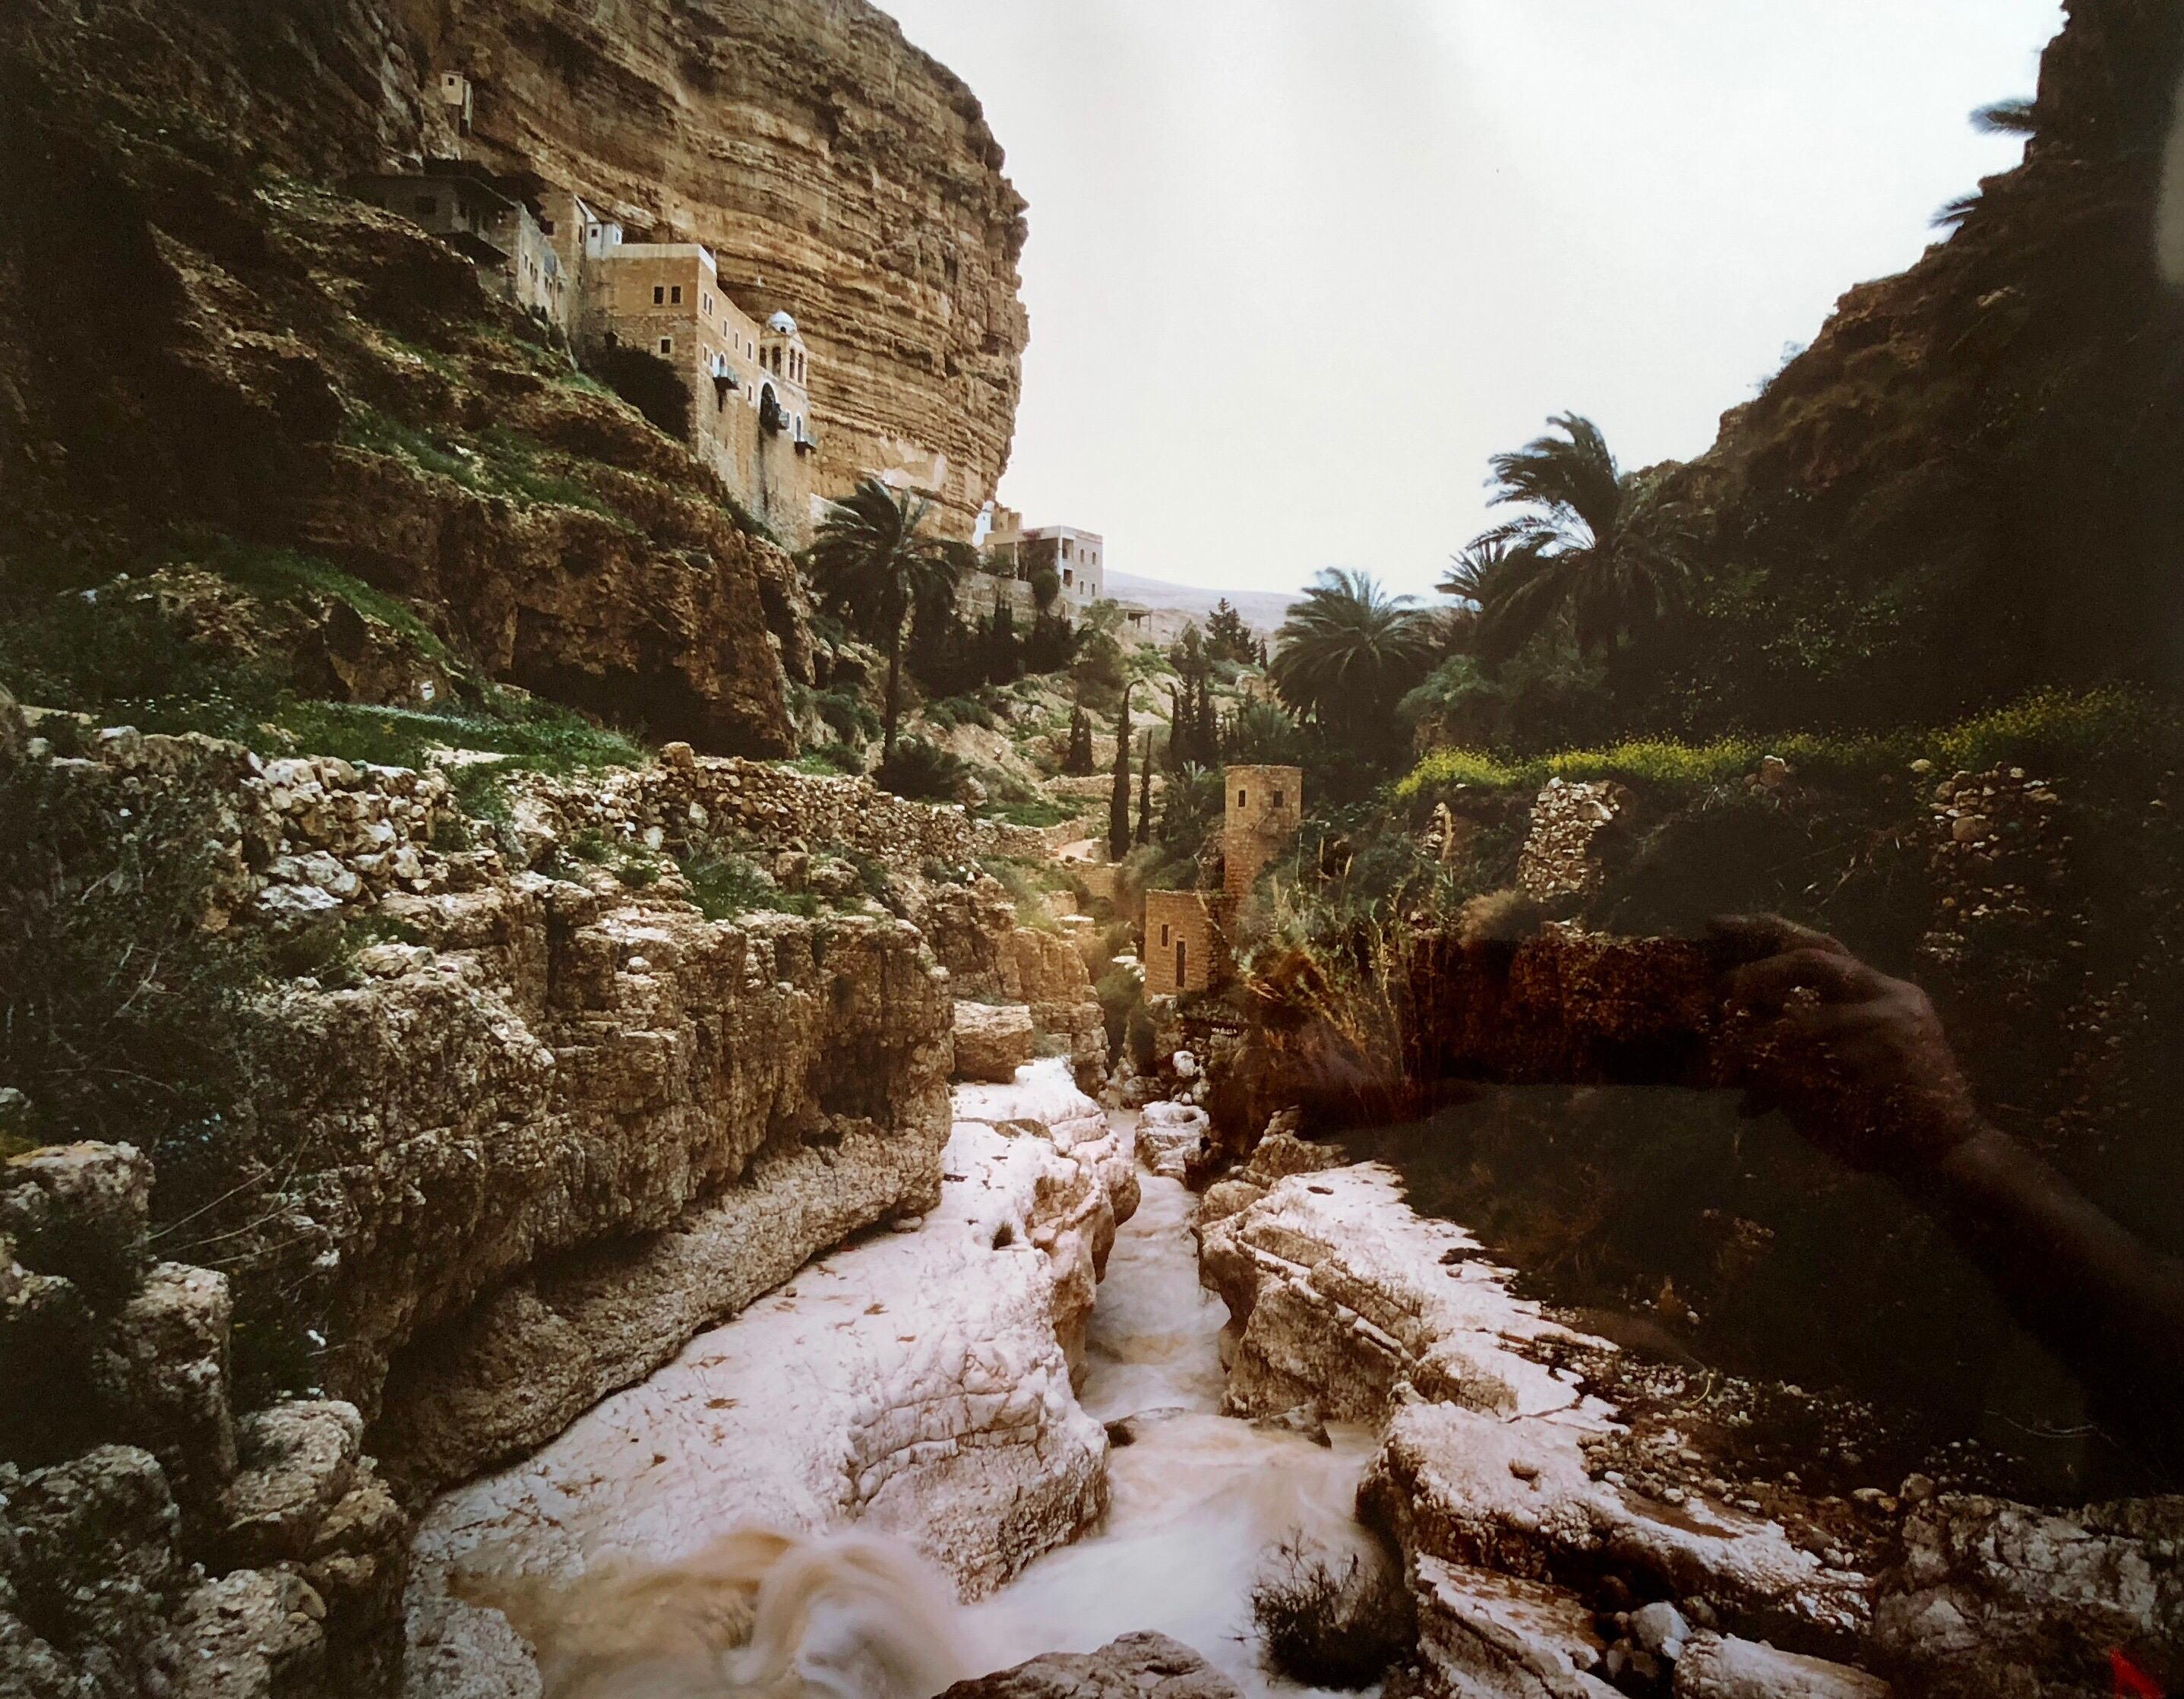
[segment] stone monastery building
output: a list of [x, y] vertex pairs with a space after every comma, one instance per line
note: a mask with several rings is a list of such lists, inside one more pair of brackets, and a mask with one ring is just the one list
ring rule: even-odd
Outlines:
[[587, 354], [626, 348], [660, 359], [672, 369], [690, 396], [689, 441], [738, 499], [794, 547], [808, 541], [823, 503], [811, 476], [811, 456], [817, 444], [810, 408], [811, 355], [793, 317], [781, 310], [759, 323], [722, 289], [713, 253], [701, 243], [632, 241], [620, 224], [569, 191], [549, 189], [526, 201], [479, 169], [454, 159], [434, 159], [417, 172], [369, 176], [353, 185], [359, 196], [425, 226], [471, 258], [496, 292], [554, 326]]
[[[847, 492], [815, 487], [817, 439], [811, 404], [811, 355], [793, 316], [781, 310], [758, 320], [764, 304], [738, 304], [722, 288], [714, 252], [702, 242], [636, 240], [616, 217], [528, 171], [504, 178], [465, 159], [477, 91], [464, 70], [442, 69], [427, 120], [430, 157], [415, 170], [362, 177], [353, 185], [359, 196], [425, 226], [471, 258], [492, 288], [564, 333], [576, 350], [612, 368], [617, 349], [666, 362], [690, 397], [688, 439], [737, 499], [793, 548], [808, 543], [829, 499]], [[1056, 569], [1059, 611], [1079, 614], [1104, 595], [1103, 545], [1097, 534], [1063, 526], [1027, 531], [1009, 514], [1003, 567], [983, 575], [989, 612], [1004, 601], [1025, 618], [1034, 612], [1028, 584], [1041, 563]]]

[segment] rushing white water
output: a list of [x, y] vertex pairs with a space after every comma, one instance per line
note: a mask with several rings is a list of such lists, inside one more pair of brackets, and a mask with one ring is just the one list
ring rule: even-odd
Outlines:
[[1100, 1529], [1035, 1563], [1012, 1584], [970, 1612], [973, 1629], [997, 1668], [1049, 1651], [1089, 1651], [1128, 1631], [1157, 1629], [1193, 1647], [1252, 1696], [1309, 1692], [1264, 1670], [1251, 1618], [1249, 1591], [1266, 1549], [1295, 1529], [1334, 1552], [1357, 1540], [1352, 1501], [1371, 1444], [1364, 1430], [1334, 1431], [1333, 1448], [1217, 1414], [1223, 1383], [1217, 1348], [1226, 1307], [1199, 1285], [1189, 1193], [1175, 1180], [1144, 1176], [1140, 1208], [1117, 1235], [1090, 1324], [1084, 1406], [1104, 1422], [1128, 1418], [1134, 1442], [1111, 1451], [1112, 1510]]

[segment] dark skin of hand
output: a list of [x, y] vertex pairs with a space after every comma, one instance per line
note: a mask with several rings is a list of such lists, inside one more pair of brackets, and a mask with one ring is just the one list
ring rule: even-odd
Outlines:
[[1855, 1168], [1886, 1175], [1947, 1227], [2024, 1325], [2078, 1373], [2101, 1407], [2103, 1423], [2169, 1473], [2184, 1474], [2184, 1262], [2147, 1248], [2031, 1152], [1984, 1120], [1926, 994], [1861, 962], [1836, 941], [1774, 916], [1717, 921], [1716, 940], [1736, 961], [1721, 982], [1733, 1062], [1753, 1111], [1781, 1109], [1807, 1140]]

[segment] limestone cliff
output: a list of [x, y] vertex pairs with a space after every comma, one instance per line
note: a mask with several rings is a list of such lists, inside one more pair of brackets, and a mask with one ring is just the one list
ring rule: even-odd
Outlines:
[[[421, 623], [401, 664], [388, 664], [383, 619], [334, 642], [313, 631], [240, 655], [204, 655], [193, 631], [173, 640], [192, 662], [272, 675], [299, 694], [424, 706], [465, 677], [499, 680], [711, 752], [793, 753], [790, 687], [815, 682], [799, 576], [694, 455], [576, 372], [557, 337], [483, 290], [472, 267], [443, 243], [337, 192], [350, 175], [437, 148], [426, 82], [451, 56], [477, 75], [483, 127], [465, 147], [551, 172], [663, 234], [704, 235], [752, 301], [796, 311], [814, 350], [824, 490], [878, 467], [944, 487], [949, 520], [965, 531], [1006, 460], [1025, 321], [1014, 296], [1021, 210], [968, 92], [854, 0], [631, 11], [571, 36], [566, 13], [542, 5], [429, 9], [384, 0], [304, 8], [103, 0], [81, 8], [30, 0], [0, 22], [0, 614], [20, 633], [89, 589], [255, 551], [301, 550], [399, 601]], [[113, 679], [109, 652], [51, 689], [33, 662], [68, 646], [23, 640], [0, 668], [24, 699], [72, 707], [169, 694], [181, 668], [170, 660], [140, 680]], [[326, 649], [370, 652], [370, 664], [317, 664]], [[355, 597], [331, 617], [356, 626]]]
[[963, 536], [1007, 463], [1028, 323], [1017, 294], [1025, 204], [1001, 173], [1002, 156], [972, 94], [950, 71], [907, 43], [894, 22], [865, 0], [649, 0], [590, 14], [539, 0], [458, 0], [419, 29], [419, 46], [433, 68], [463, 71], [474, 86], [473, 155], [508, 170], [532, 170], [567, 186], [655, 240], [699, 240], [714, 248], [727, 289], [757, 319], [783, 308], [796, 317], [811, 351], [821, 493], [844, 491], [868, 469], [902, 472], [920, 487], [939, 489], [946, 519]]

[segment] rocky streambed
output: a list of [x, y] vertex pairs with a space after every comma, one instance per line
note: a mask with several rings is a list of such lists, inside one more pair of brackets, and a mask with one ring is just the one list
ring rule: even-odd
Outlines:
[[509, 1696], [538, 1691], [531, 1651], [484, 1598], [513, 1578], [572, 1579], [621, 1558], [675, 1556], [731, 1525], [883, 1529], [924, 1554], [968, 1604], [937, 1615], [931, 1630], [962, 1672], [1022, 1664], [977, 1690], [1305, 1691], [1270, 1667], [1250, 1606], [1254, 1581], [1279, 1544], [1301, 1540], [1340, 1562], [1393, 1544], [1416, 1614], [1416, 1643], [1384, 1678], [1390, 1693], [1443, 1699], [1635, 1695], [1879, 1699], [1889, 1693], [2058, 1695], [2098, 1692], [2113, 1648], [2158, 1657], [2181, 1622], [2173, 1501], [2062, 1515], [1910, 1485], [1862, 1539], [1844, 1534], [1845, 1518], [1876, 1509], [1777, 1490], [1764, 1502], [1713, 1474], [1696, 1400], [1603, 1400], [1618, 1353], [1520, 1297], [1462, 1228], [1414, 1213], [1393, 1172], [1277, 1132], [1201, 1200], [1167, 1175], [1134, 1172], [1136, 1115], [1094, 1106], [1056, 1060], [1025, 1067], [1011, 1085], [958, 1086], [939, 1209], [825, 1256], [647, 1380], [606, 1400], [526, 1463], [443, 1496], [421, 1524], [410, 1590], [414, 1694]]

